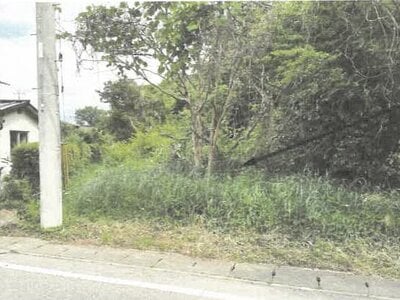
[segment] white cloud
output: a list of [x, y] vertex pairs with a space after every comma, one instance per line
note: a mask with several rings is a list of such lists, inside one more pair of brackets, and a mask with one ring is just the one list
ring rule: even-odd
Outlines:
[[[16, 98], [19, 96], [25, 99], [30, 99], [35, 106], [37, 102], [36, 85], [36, 40], [35, 35], [27, 35], [13, 38], [7, 37], [0, 37], [0, 81], [9, 82], [11, 87], [0, 85], [0, 98]], [[64, 60], [62, 67], [62, 72], [64, 88], [64, 95], [60, 97], [61, 109], [61, 116], [65, 116], [68, 120], [72, 120], [76, 108], [80, 108], [86, 106], [99, 106], [104, 108], [107, 106], [100, 102], [98, 95], [95, 90], [102, 89], [104, 81], [117, 78], [102, 64], [94, 65], [92, 70], [81, 69], [81, 73], [77, 74], [75, 55], [71, 46], [62, 41], [60, 48], [57, 44], [58, 51], [62, 51]], [[10, 1], [0, 2], [0, 20], [4, 23], [9, 22], [13, 24], [22, 24], [31, 28], [31, 33], [35, 33], [35, 3], [32, 1]], [[61, 1], [62, 12], [60, 16], [60, 24], [63, 29], [73, 30], [73, 21], [79, 12], [84, 10], [86, 6], [92, 3], [110, 3], [110, 1]]]
[[[12, 83], [10, 87], [0, 85], [0, 98], [20, 98], [30, 99], [35, 106], [37, 102], [37, 91], [33, 89], [36, 85], [36, 39], [34, 35], [36, 29], [35, 2], [31, 0], [7, 0], [0, 2], [0, 19], [3, 23], [20, 24], [30, 29], [30, 34], [13, 38], [0, 37], [0, 81]], [[75, 53], [67, 42], [61, 41], [61, 47], [57, 45], [58, 51], [62, 51], [64, 60], [62, 66], [64, 93], [60, 98], [61, 116], [70, 121], [73, 119], [75, 109], [87, 106], [98, 106], [106, 109], [106, 104], [101, 103], [98, 95], [94, 90], [101, 90], [105, 81], [117, 79], [116, 77], [103, 63], [88, 65], [89, 69], [81, 68], [81, 73], [77, 73]], [[53, 1], [61, 4], [61, 13], [58, 20], [61, 30], [73, 31], [75, 17], [89, 5], [94, 4], [117, 5], [120, 1], [82, 0], [78, 1], [72, 0], [68, 1]], [[150, 75], [155, 83], [161, 79]], [[151, 69], [156, 70], [155, 63], [150, 63]]]
[[14, 93], [18, 92], [23, 92], [27, 95], [24, 97], [32, 97], [33, 92], [32, 88], [36, 88], [36, 62], [35, 39], [32, 37], [24, 37], [16, 39], [0, 39], [0, 80], [4, 81], [11, 84], [11, 87], [0, 86], [0, 97], [3, 98], [17, 97]]
[[24, 24], [28, 24], [34, 27], [35, 21], [35, 3], [32, 1], [21, 1], [15, 0], [17, 1], [1, 1], [0, 6], [0, 19], [3, 22], [7, 22]]

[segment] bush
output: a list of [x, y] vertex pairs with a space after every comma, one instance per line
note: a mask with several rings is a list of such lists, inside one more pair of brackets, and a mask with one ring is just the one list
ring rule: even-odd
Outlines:
[[181, 152], [183, 147], [184, 133], [186, 129], [181, 125], [180, 126], [173, 121], [171, 121], [144, 131], [138, 131], [135, 136], [135, 137], [128, 141], [115, 143], [105, 148], [105, 163], [110, 166], [129, 165], [136, 169], [147, 169], [167, 162], [175, 156], [182, 156]]
[[31, 200], [26, 203], [19, 212], [20, 217], [31, 224], [31, 225], [38, 224], [40, 221], [40, 208], [39, 201], [35, 200]]
[[0, 196], [0, 207], [7, 209], [22, 209], [26, 203], [33, 199], [32, 191], [30, 182], [25, 179], [17, 179], [13, 177], [7, 176], [3, 180], [3, 185], [1, 189]]
[[12, 167], [11, 176], [17, 179], [26, 179], [30, 183], [31, 187], [34, 192], [38, 192], [39, 190], [40, 179], [39, 176], [39, 150], [38, 143], [24, 143], [15, 147], [12, 151]]
[[63, 176], [69, 176], [74, 174], [84, 167], [85, 167], [89, 164], [90, 152], [90, 148], [88, 145], [79, 143], [69, 142], [62, 145], [62, 154]]

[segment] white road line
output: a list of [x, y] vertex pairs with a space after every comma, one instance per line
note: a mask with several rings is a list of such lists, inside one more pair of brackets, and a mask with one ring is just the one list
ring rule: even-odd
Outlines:
[[233, 300], [249, 300], [254, 298], [243, 297], [230, 294], [198, 289], [181, 287], [173, 285], [161, 284], [149, 282], [108, 277], [95, 275], [91, 275], [58, 270], [39, 267], [35, 267], [4, 262], [0, 262], [0, 268], [27, 272], [32, 273], [56, 276], [67, 278], [77, 279], [111, 284], [127, 286], [136, 287], [180, 294], [210, 299]]

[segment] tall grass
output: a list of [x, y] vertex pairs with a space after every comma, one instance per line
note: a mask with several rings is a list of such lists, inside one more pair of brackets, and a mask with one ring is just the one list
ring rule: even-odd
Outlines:
[[107, 168], [76, 178], [66, 195], [68, 209], [77, 214], [95, 216], [105, 216], [117, 219], [133, 219], [142, 218], [180, 222], [186, 224], [201, 220], [213, 229], [228, 230], [244, 229], [257, 231], [261, 233], [276, 230], [284, 231], [295, 237], [310, 237], [315, 236], [337, 240], [361, 237], [371, 237], [378, 240], [382, 238], [395, 238], [400, 236], [400, 198], [398, 193], [386, 194], [361, 194], [332, 184], [328, 179], [302, 175], [268, 178], [258, 173], [245, 173], [236, 177], [194, 178], [181, 174], [170, 173], [162, 170], [140, 171], [124, 167]]

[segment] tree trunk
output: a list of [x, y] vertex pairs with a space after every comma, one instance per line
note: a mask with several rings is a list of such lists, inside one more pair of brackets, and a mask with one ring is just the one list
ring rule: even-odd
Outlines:
[[212, 125], [210, 133], [210, 146], [208, 156], [207, 175], [208, 179], [213, 174], [215, 166], [215, 162], [217, 155], [217, 143], [219, 135], [220, 127], [221, 120], [222, 116], [218, 114], [215, 107], [214, 106], [213, 112], [211, 125]]
[[195, 169], [201, 169], [202, 167], [202, 160], [203, 144], [202, 140], [203, 132], [203, 128], [201, 118], [200, 110], [196, 108], [192, 107], [191, 108], [191, 117], [192, 135], [193, 153], [194, 165]]

